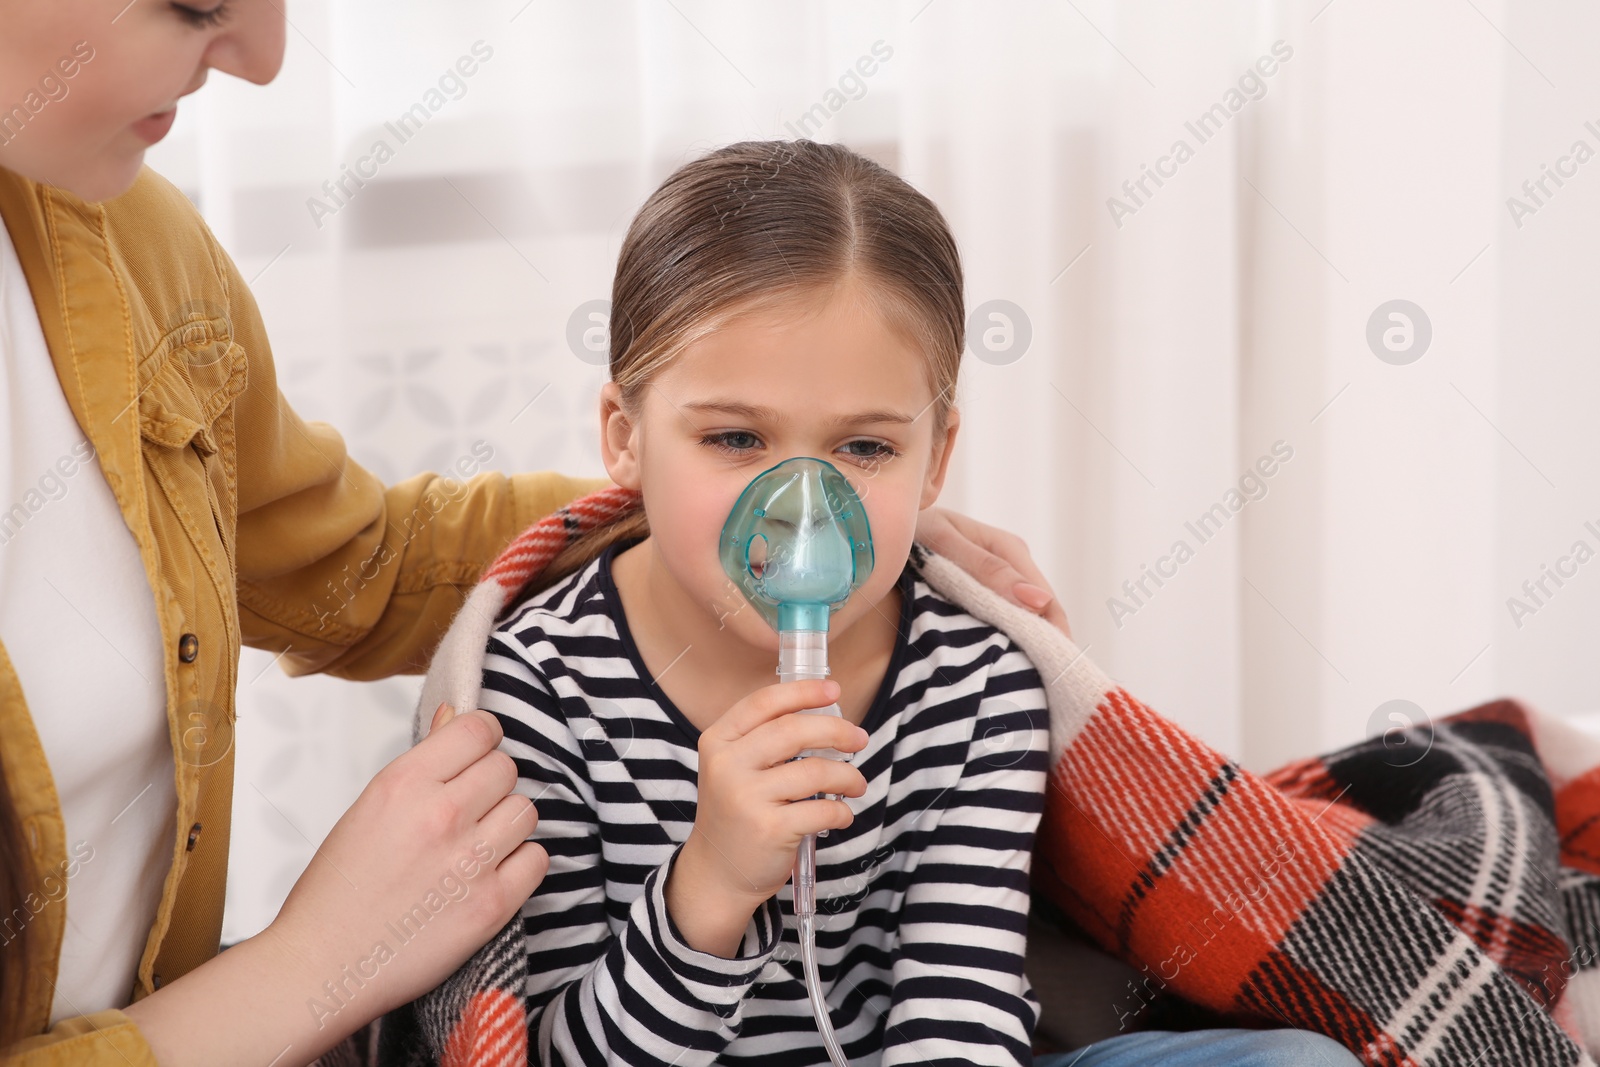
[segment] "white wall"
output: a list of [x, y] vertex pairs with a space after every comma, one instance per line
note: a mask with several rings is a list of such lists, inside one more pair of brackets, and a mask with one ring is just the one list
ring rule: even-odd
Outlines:
[[[894, 55], [820, 131], [892, 165], [945, 209], [966, 257], [969, 308], [1004, 299], [1022, 309], [1033, 335], [1026, 352], [967, 359], [961, 400], [965, 419], [947, 504], [1024, 534], [1061, 594], [1088, 654], [1153, 706], [1258, 770], [1368, 735], [1380, 704], [1406, 698], [1434, 717], [1504, 694], [1568, 715], [1600, 708], [1600, 685], [1588, 647], [1600, 618], [1600, 561], [1584, 567], [1518, 629], [1504, 602], [1581, 537], [1600, 551], [1600, 502], [1587, 407], [1600, 387], [1587, 315], [1600, 189], [1600, 162], [1589, 163], [1518, 229], [1504, 198], [1586, 132], [1598, 15], [1572, 4], [1242, 0], [1213, 4], [894, 3], [566, 2], [310, 0], [292, 6], [288, 65], [266, 90], [216, 78], [150, 160], [193, 195], [252, 283], [269, 325], [285, 391], [301, 413], [339, 425], [357, 457], [390, 479], [445, 466], [485, 439], [503, 468], [600, 473], [591, 412], [603, 372], [567, 347], [568, 316], [607, 291], [619, 238], [638, 202], [678, 163], [727, 140], [783, 136], [880, 39]], [[283, 677], [264, 655], [245, 655], [228, 940], [264, 926], [323, 835], [373, 772], [405, 747], [416, 679], [365, 685]], [[318, 228], [306, 204], [478, 40], [495, 54], [357, 197]], [[1393, 298], [1417, 303], [1433, 325], [1427, 353], [1407, 366], [1382, 362], [1365, 340], [1372, 311]], [[1186, 128], [1280, 40], [1294, 52], [1205, 144]], [[1205, 544], [1187, 528], [1280, 440], [1294, 453]], [[1107, 204], [1182, 137], [1195, 154], [1117, 222]], [[1122, 592], [1182, 537], [1195, 553], [1136, 606]], [[1138, 609], [1114, 618], [1111, 597]]]

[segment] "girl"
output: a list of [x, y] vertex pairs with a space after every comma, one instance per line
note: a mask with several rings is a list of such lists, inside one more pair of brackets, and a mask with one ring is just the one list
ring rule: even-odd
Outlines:
[[[1037, 1004], [1023, 970], [1031, 845], [1043, 805], [1047, 732], [1044, 690], [1033, 666], [1006, 636], [943, 600], [919, 579], [912, 541], [918, 513], [934, 504], [945, 478], [960, 419], [953, 402], [963, 337], [962, 274], [955, 243], [937, 207], [895, 175], [844, 147], [802, 141], [737, 143], [678, 169], [643, 205], [623, 242], [614, 285], [609, 382], [601, 393], [602, 454], [611, 479], [642, 494], [640, 508], [571, 546], [543, 579], [555, 582], [514, 608], [489, 638], [481, 706], [498, 717], [524, 793], [535, 800], [550, 873], [522, 910], [541, 1063], [826, 1063], [798, 963], [789, 876], [801, 835], [819, 832], [820, 968], [833, 1023], [853, 1062], [1028, 1063]], [[831, 619], [832, 679], [772, 685], [778, 637], [723, 577], [716, 550], [722, 524], [740, 491], [760, 472], [792, 456], [823, 457], [840, 469], [866, 503], [877, 557], [874, 572]], [[793, 758], [805, 748], [853, 752], [852, 762]], [[789, 714], [839, 701], [843, 718]]]

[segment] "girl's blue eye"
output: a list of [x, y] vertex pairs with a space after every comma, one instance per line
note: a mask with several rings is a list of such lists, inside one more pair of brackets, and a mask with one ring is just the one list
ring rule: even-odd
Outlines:
[[701, 443], [728, 454], [740, 454], [759, 447], [760, 443], [756, 435], [747, 431], [724, 431], [705, 435], [701, 439]]
[[[844, 448], [848, 455], [857, 460], [877, 461], [886, 460], [896, 456], [900, 453], [886, 442], [868, 439], [858, 439], [847, 443]], [[855, 446], [866, 446], [864, 450], [857, 451]]]
[[[763, 447], [759, 437], [750, 431], [717, 431], [700, 437], [700, 443], [726, 455], [735, 456], [746, 455]], [[857, 439], [846, 443], [840, 450], [849, 458], [858, 462], [875, 463], [894, 458], [901, 454], [887, 442], [869, 439]]]

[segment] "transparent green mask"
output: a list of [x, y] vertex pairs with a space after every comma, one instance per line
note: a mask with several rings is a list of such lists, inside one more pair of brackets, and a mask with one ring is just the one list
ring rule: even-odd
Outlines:
[[871, 532], [864, 506], [847, 480], [831, 463], [810, 456], [785, 460], [755, 477], [738, 498], [723, 527], [719, 552], [724, 571], [767, 622], [780, 632], [802, 630], [827, 632], [830, 615], [872, 574], [874, 559]]

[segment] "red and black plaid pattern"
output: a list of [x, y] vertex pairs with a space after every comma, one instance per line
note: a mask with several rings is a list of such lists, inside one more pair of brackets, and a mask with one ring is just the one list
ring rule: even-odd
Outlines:
[[[1555, 798], [1532, 741], [1528, 712], [1514, 701], [1493, 701], [1417, 731], [1427, 753], [1404, 767], [1381, 737], [1257, 778], [1113, 687], [1057, 761], [1037, 859], [1040, 888], [1106, 948], [1144, 970], [1153, 991], [1169, 990], [1217, 1012], [1265, 1025], [1310, 1028], [1336, 1038], [1371, 1064], [1571, 1064], [1591, 1062], [1579, 1044], [1577, 1016], [1594, 1010], [1568, 998], [1570, 975], [1594, 968], [1594, 953], [1573, 946], [1594, 943], [1598, 880], [1572, 865], [1557, 831]], [[1588, 776], [1563, 791], [1590, 816], [1568, 815], [1570, 842], [1589, 844], [1600, 792]], [[1124, 1007], [1137, 1021], [1138, 1001]]]

